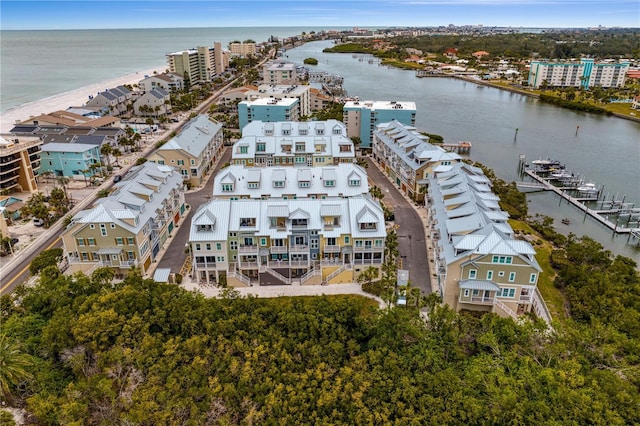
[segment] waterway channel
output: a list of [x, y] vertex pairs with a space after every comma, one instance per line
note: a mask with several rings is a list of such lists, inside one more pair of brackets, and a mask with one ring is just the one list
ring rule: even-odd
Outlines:
[[[518, 158], [523, 153], [529, 161], [549, 157], [562, 162], [567, 169], [604, 188], [607, 199], [617, 194], [640, 207], [640, 124], [629, 120], [572, 111], [543, 103], [530, 97], [451, 78], [416, 78], [414, 72], [372, 64], [360, 55], [322, 53], [325, 47], [332, 45], [331, 41], [311, 42], [285, 52], [283, 58], [300, 64], [307, 57], [317, 58], [319, 62], [313, 69], [343, 76], [348, 96], [357, 96], [362, 100], [384, 100], [413, 101], [417, 104], [416, 126], [419, 130], [442, 135], [448, 143], [466, 139], [474, 144], [468, 157], [493, 169], [499, 177], [508, 181], [518, 181]], [[554, 218], [557, 230], [566, 234], [589, 235], [614, 253], [630, 257], [640, 263], [640, 249], [627, 243], [628, 235], [614, 235], [611, 230], [584, 216], [582, 212], [550, 193], [536, 193], [528, 195], [530, 215], [540, 213]], [[565, 225], [560, 222], [562, 218], [570, 218], [571, 224]]]

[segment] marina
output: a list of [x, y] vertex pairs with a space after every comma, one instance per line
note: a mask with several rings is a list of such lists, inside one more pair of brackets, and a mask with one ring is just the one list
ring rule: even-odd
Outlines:
[[[640, 207], [636, 207], [635, 203], [626, 202], [626, 195], [619, 199], [617, 194], [608, 199], [608, 195], [604, 195], [604, 185], [599, 188], [595, 183], [586, 181], [578, 174], [572, 173], [566, 170], [565, 166], [558, 161], [547, 158], [532, 161], [531, 165], [527, 163], [525, 155], [521, 154], [519, 158], [519, 166], [522, 178], [527, 175], [533, 182], [517, 182], [518, 187], [538, 191], [551, 191], [577, 208], [585, 213], [585, 220], [588, 215], [601, 224], [612, 230], [614, 234], [628, 234], [627, 242], [635, 241], [640, 245]], [[572, 224], [568, 218], [564, 218], [561, 222], [565, 225]]]

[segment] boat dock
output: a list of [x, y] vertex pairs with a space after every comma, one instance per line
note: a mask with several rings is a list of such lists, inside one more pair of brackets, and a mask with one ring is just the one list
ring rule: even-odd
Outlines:
[[459, 142], [455, 144], [451, 144], [445, 143], [439, 145], [445, 150], [455, 152], [459, 154], [466, 154], [470, 153], [472, 145], [472, 143], [468, 141], [459, 141]]
[[[640, 209], [634, 208], [634, 204], [628, 203], [617, 201], [613, 198], [610, 201], [600, 200], [602, 188], [598, 190], [594, 184], [585, 184], [591, 186], [581, 186], [577, 184], [572, 184], [568, 186], [557, 186], [550, 183], [556, 179], [539, 175], [540, 170], [529, 168], [525, 161], [524, 155], [520, 155], [520, 169], [522, 174], [532, 179], [534, 183], [524, 182], [520, 182], [516, 185], [521, 188], [527, 188], [542, 191], [552, 191], [565, 200], [579, 209], [592, 218], [610, 229], [615, 233], [624, 234], [629, 234], [629, 238], [633, 237], [640, 240], [640, 227], [628, 227], [632, 223], [638, 223], [638, 221], [631, 223], [631, 215], [625, 226], [620, 226], [620, 219], [622, 214], [632, 214], [639, 213], [637, 218], [640, 218]], [[593, 209], [586, 205], [587, 202], [596, 203], [601, 207], [598, 209]], [[607, 215], [611, 215], [616, 217], [615, 222], [612, 222]], [[578, 188], [585, 188], [581, 193]], [[570, 195], [576, 192], [576, 196]]]

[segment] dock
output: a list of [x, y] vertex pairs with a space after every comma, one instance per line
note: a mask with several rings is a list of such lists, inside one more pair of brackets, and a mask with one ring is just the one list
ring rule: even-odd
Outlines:
[[454, 144], [443, 143], [439, 145], [443, 148], [448, 151], [455, 152], [459, 154], [466, 154], [470, 153], [472, 147], [472, 143], [468, 141], [460, 141]]
[[[584, 204], [586, 202], [598, 202], [600, 197], [600, 191], [592, 196], [576, 197], [569, 194], [568, 190], [575, 190], [575, 187], [557, 187], [550, 183], [550, 179], [541, 176], [533, 170], [525, 168], [523, 155], [520, 160], [522, 174], [527, 176], [532, 179], [535, 183], [522, 182], [517, 184], [519, 187], [532, 189], [540, 191], [552, 191], [565, 200], [577, 208], [585, 213], [585, 217], [588, 215], [598, 222], [612, 230], [614, 233], [625, 234], [629, 234], [629, 238], [640, 239], [640, 228], [636, 227], [618, 226], [620, 207], [607, 210], [603, 209], [593, 209]], [[612, 222], [608, 217], [602, 216], [608, 214], [616, 215], [616, 221]], [[604, 205], [604, 200], [599, 204]]]

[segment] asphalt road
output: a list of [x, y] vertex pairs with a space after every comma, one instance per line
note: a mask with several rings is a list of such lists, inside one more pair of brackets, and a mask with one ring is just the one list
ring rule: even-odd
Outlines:
[[169, 268], [174, 273], [179, 273], [181, 268], [187, 257], [185, 250], [189, 235], [191, 221], [194, 213], [200, 206], [211, 198], [213, 191], [213, 178], [224, 164], [230, 161], [232, 152], [231, 147], [227, 146], [225, 151], [211, 174], [210, 174], [207, 182], [201, 190], [185, 193], [185, 201], [190, 207], [187, 215], [180, 226], [177, 228], [177, 232], [167, 247], [165, 252], [161, 259], [158, 263], [157, 268]]
[[381, 188], [384, 195], [383, 202], [388, 206], [394, 209], [395, 223], [400, 226], [397, 230], [399, 252], [402, 260], [402, 269], [409, 270], [409, 279], [413, 288], [420, 288], [422, 294], [427, 295], [432, 293], [431, 281], [423, 222], [413, 206], [409, 203], [399, 191], [377, 167], [371, 158], [366, 157], [368, 164], [367, 172], [369, 177], [375, 185]]

